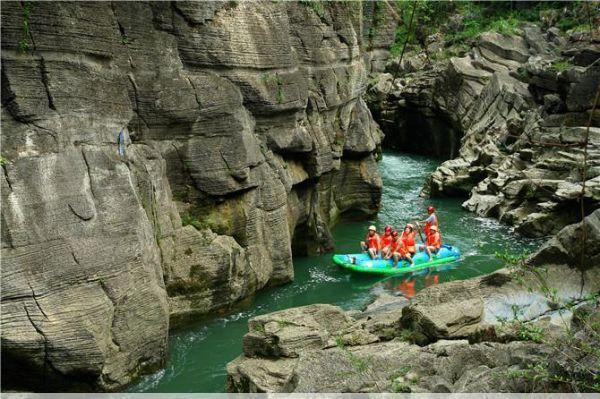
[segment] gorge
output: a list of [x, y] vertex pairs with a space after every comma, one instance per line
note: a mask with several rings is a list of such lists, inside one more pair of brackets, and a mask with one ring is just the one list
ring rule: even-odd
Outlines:
[[[496, 250], [516, 251], [537, 247], [539, 241], [515, 238], [507, 227], [480, 217], [494, 217], [526, 237], [548, 237], [564, 231], [530, 259], [540, 265], [554, 264], [551, 281], [567, 281], [562, 299], [574, 298], [581, 307], [598, 288], [596, 276], [600, 250], [599, 112], [595, 104], [600, 75], [598, 38], [590, 32], [563, 33], [552, 24], [523, 23], [515, 34], [484, 32], [464, 48], [436, 34], [425, 37], [423, 46], [409, 45], [400, 63], [393, 51], [405, 10], [394, 2], [322, 1], [124, 2], [5, 2], [2, 9], [2, 375], [5, 388], [40, 391], [117, 391], [166, 366], [170, 331], [188, 325], [215, 326], [214, 315], [245, 315], [228, 339], [240, 340], [245, 319], [253, 315], [241, 349], [244, 355], [227, 365], [229, 391], [394, 391], [400, 384], [414, 391], [511, 390], [529, 386], [475, 385], [476, 372], [450, 378], [434, 367], [428, 383], [392, 375], [399, 370], [381, 369], [382, 375], [367, 374], [354, 385], [324, 372], [322, 381], [306, 369], [312, 363], [320, 371], [341, 356], [352, 369], [352, 350], [381, 353], [383, 363], [400, 350], [410, 354], [458, 351], [459, 356], [487, 356], [502, 368], [519, 367], [548, 349], [514, 339], [509, 333], [486, 335], [498, 326], [488, 308], [502, 306], [501, 315], [510, 314], [510, 297], [524, 292], [491, 255]], [[340, 282], [342, 272], [315, 269], [315, 260], [323, 266], [332, 249], [351, 251], [350, 236], [360, 235], [366, 219], [400, 224], [418, 214], [427, 200], [417, 197], [426, 178], [423, 194], [448, 207], [449, 239], [462, 240], [474, 262], [484, 246], [490, 256], [465, 273], [450, 271], [441, 281], [458, 280], [493, 272], [492, 276], [437, 285], [407, 301], [384, 289], [370, 310], [356, 311], [371, 295], [371, 287], [312, 296], [301, 290], [301, 283], [319, 282], [314, 292]], [[526, 298], [526, 321], [536, 320], [548, 312], [542, 293]], [[460, 234], [460, 222], [473, 227], [483, 223], [484, 237], [508, 242], [486, 247], [469, 234]], [[488, 355], [489, 342], [527, 353], [517, 362]], [[398, 173], [384, 180], [394, 190], [397, 178], [410, 196], [386, 196], [381, 176], [391, 169]], [[445, 161], [433, 172], [431, 160], [382, 151], [382, 146], [437, 157]], [[295, 299], [260, 308], [261, 298], [276, 291]], [[477, 286], [472, 296], [452, 302], [449, 292]], [[459, 313], [455, 321], [434, 318], [450, 305]], [[158, 389], [151, 381], [158, 373], [129, 389]], [[282, 309], [322, 302], [343, 305], [344, 310], [328, 305]], [[179, 389], [219, 389], [208, 382]], [[225, 365], [220, 357], [219, 385], [224, 389]], [[293, 349], [285, 346], [289, 337], [303, 343]], [[378, 218], [382, 196], [391, 202]], [[408, 328], [417, 335], [397, 343]], [[412, 281], [424, 287], [423, 275]], [[397, 168], [399, 162], [416, 169]]]

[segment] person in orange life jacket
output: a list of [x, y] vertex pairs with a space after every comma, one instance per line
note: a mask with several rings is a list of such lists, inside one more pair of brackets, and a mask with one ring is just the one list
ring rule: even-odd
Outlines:
[[392, 238], [392, 241], [388, 248], [384, 253], [384, 259], [393, 259], [393, 267], [397, 267], [400, 260], [405, 259], [409, 261], [412, 267], [413, 263], [412, 258], [406, 247], [400, 237], [397, 231], [393, 231], [391, 234]]
[[371, 259], [376, 259], [381, 249], [380, 237], [376, 230], [376, 226], [370, 226], [368, 230], [367, 237], [366, 235], [365, 241], [361, 242], [361, 247], [363, 251], [367, 251]]
[[392, 227], [388, 225], [389, 226], [386, 226], [384, 231], [384, 235], [380, 237], [380, 245], [381, 253], [384, 254], [387, 252], [392, 241], [392, 231], [393, 231]]
[[424, 229], [426, 236], [429, 236], [431, 227], [434, 226], [439, 229], [439, 224], [437, 215], [433, 206], [428, 206], [427, 210], [429, 215], [425, 220], [420, 222], [425, 223], [424, 228]]
[[428, 254], [429, 258], [432, 259], [432, 253], [435, 254], [441, 248], [442, 242], [441, 236], [438, 230], [437, 226], [430, 226], [430, 234], [426, 238], [426, 244], [418, 246], [420, 251], [425, 250]]
[[402, 234], [401, 239], [407, 251], [412, 255], [416, 254], [415, 234], [413, 225], [409, 223], [408, 225], [407, 223]]

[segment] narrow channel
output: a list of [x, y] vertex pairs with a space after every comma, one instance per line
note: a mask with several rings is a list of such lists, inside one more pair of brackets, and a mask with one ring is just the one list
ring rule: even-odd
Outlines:
[[317, 303], [329, 303], [348, 309], [361, 307], [379, 290], [399, 292], [409, 297], [427, 286], [453, 280], [464, 279], [491, 272], [502, 267], [502, 262], [496, 258], [495, 253], [507, 251], [513, 253], [532, 252], [540, 243], [517, 236], [510, 228], [490, 219], [477, 217], [461, 208], [462, 199], [426, 199], [419, 196], [424, 181], [439, 163], [438, 159], [387, 151], [379, 165], [384, 185], [381, 211], [375, 221], [341, 222], [333, 230], [337, 253], [358, 252], [358, 241], [364, 236], [367, 225], [373, 222], [380, 228], [387, 224], [399, 227], [418, 215], [423, 216], [427, 205], [433, 204], [437, 209], [445, 243], [459, 246], [464, 258], [458, 262], [415, 275], [387, 278], [352, 274], [335, 266], [331, 260], [331, 254], [294, 259], [295, 279], [293, 283], [261, 292], [243, 309], [233, 314], [203, 322], [172, 333], [170, 337], [170, 356], [164, 369], [145, 378], [129, 390], [135, 392], [224, 392], [226, 385], [226, 364], [241, 353], [242, 336], [247, 332], [247, 320], [254, 316], [286, 308]]

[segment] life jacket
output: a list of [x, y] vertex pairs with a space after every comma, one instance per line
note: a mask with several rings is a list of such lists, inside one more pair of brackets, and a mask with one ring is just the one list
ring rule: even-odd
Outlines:
[[433, 233], [432, 231], [431, 234], [427, 235], [427, 246], [431, 246], [436, 248], [437, 249], [441, 248], [442, 243], [441, 236], [439, 232]]
[[407, 234], [404, 230], [401, 237], [401, 240], [403, 243], [407, 251], [411, 253], [415, 253], [416, 251], [415, 236], [415, 232], [414, 231]]
[[431, 235], [430, 234], [430, 230], [431, 226], [435, 225], [438, 229], [439, 231], [439, 225], [438, 221], [437, 214], [433, 213], [432, 215], [434, 215], [434, 221], [432, 222], [426, 221], [424, 227], [424, 231], [427, 236]]
[[380, 239], [379, 235], [376, 233], [372, 236], [367, 235], [366, 241], [368, 249], [373, 249], [380, 250]]
[[381, 248], [384, 248], [388, 246], [392, 243], [393, 238], [390, 233], [390, 235], [385, 235], [384, 233], [384, 235], [380, 237], [380, 240]]
[[396, 240], [398, 241], [392, 241], [390, 245], [390, 249], [392, 253], [396, 253], [395, 252], [399, 253], [403, 256], [405, 256], [408, 251], [407, 250], [404, 244], [401, 239]]

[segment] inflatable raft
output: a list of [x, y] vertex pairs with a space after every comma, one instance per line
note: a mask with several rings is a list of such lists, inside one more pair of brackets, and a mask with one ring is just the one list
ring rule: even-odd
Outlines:
[[337, 254], [333, 256], [333, 260], [337, 265], [355, 272], [372, 274], [387, 275], [393, 275], [406, 273], [423, 270], [438, 265], [449, 263], [460, 259], [460, 251], [455, 247], [447, 245], [443, 245], [436, 255], [431, 260], [426, 252], [419, 252], [413, 257], [414, 265], [410, 267], [410, 263], [406, 261], [400, 261], [395, 269], [393, 266], [393, 261], [380, 259], [371, 260], [367, 253], [353, 254]]

